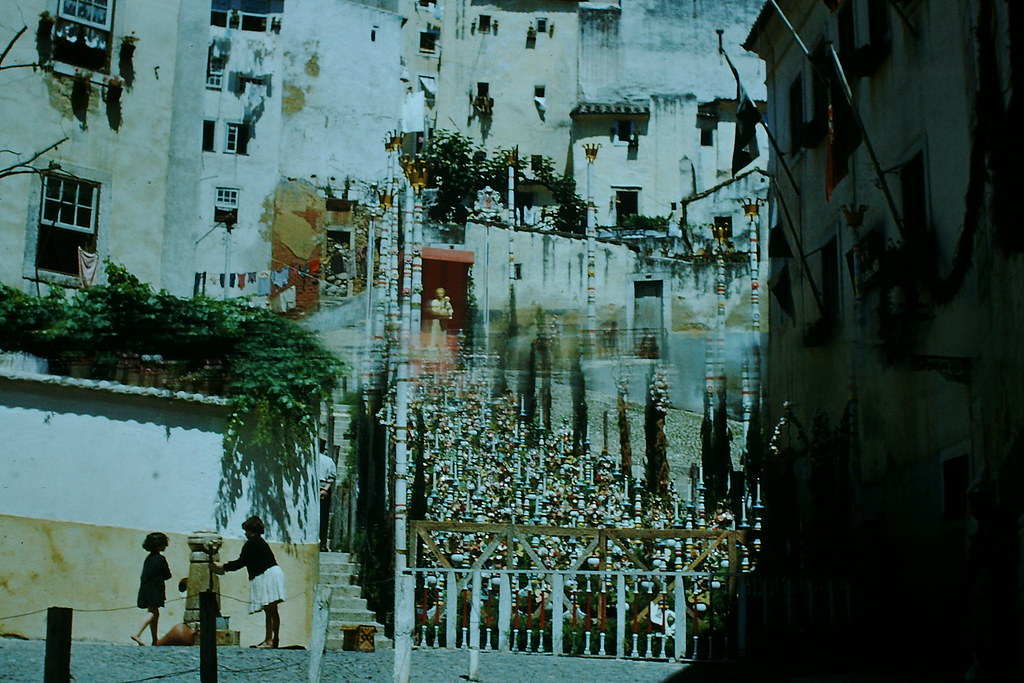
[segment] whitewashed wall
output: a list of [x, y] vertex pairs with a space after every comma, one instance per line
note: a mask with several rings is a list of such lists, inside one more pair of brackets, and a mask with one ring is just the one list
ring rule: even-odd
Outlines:
[[[236, 558], [243, 539], [240, 523], [251, 514], [274, 517], [250, 506], [250, 479], [223, 526], [216, 521], [226, 407], [213, 402], [128, 393], [137, 387], [100, 388], [97, 381], [9, 374], [0, 378], [0, 431], [3, 435], [0, 487], [0, 564], [8, 590], [0, 596], [0, 614], [18, 614], [53, 605], [67, 605], [81, 610], [119, 608], [109, 613], [77, 615], [75, 638], [121, 641], [138, 626], [142, 612], [134, 607], [139, 573], [145, 554], [140, 545], [148, 531], [162, 531], [172, 538], [167, 555], [175, 581], [167, 581], [168, 606], [161, 622], [161, 633], [180, 620], [184, 602], [176, 601], [175, 580], [188, 574], [187, 535], [198, 530], [216, 530], [226, 538], [220, 559]], [[291, 516], [284, 529], [270, 522], [266, 536], [285, 572], [288, 600], [282, 610], [286, 642], [306, 643], [310, 605], [306, 589], [316, 581], [319, 510], [312, 472], [296, 507], [289, 492], [284, 497]], [[249, 617], [247, 605], [224, 600], [221, 611], [234, 617], [231, 628], [241, 630], [244, 643], [262, 639], [262, 616]], [[43, 616], [0, 623], [1, 629], [41, 638], [46, 630]], [[226, 576], [221, 588], [224, 594], [245, 599], [249, 590], [243, 571]], [[282, 543], [286, 530], [292, 543]]]

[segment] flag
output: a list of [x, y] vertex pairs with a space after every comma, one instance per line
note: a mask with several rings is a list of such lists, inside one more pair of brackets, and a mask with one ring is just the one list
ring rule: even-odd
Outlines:
[[754, 103], [747, 94], [740, 81], [738, 72], [725, 51], [721, 49], [721, 54], [724, 56], [737, 84], [737, 98], [734, 146], [731, 169], [733, 176], [759, 156], [759, 152], [756, 139], [756, 125], [761, 119], [761, 114]]
[[834, 187], [847, 175], [849, 158], [862, 141], [862, 133], [854, 112], [847, 99], [845, 84], [845, 77], [835, 54], [824, 68], [827, 80], [825, 86], [827, 107], [826, 112], [827, 127], [825, 184], [826, 198], [830, 202]]

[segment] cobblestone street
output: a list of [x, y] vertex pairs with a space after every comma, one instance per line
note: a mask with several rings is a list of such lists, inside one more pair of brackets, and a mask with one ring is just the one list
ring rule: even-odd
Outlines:
[[[658, 683], [681, 669], [680, 665], [656, 662], [640, 662], [489, 653], [481, 653], [480, 677], [483, 682], [494, 683]], [[198, 681], [199, 647], [163, 647], [157, 648], [82, 642], [72, 644], [71, 671], [77, 683], [126, 683], [140, 681]], [[246, 648], [227, 647], [218, 649], [219, 683], [247, 682], [278, 683], [307, 680], [309, 653], [304, 650], [258, 650]], [[393, 650], [370, 653], [328, 651], [323, 660], [322, 681], [336, 683], [392, 680]], [[0, 639], [0, 682], [37, 683], [42, 682], [45, 653], [45, 641]], [[468, 652], [418, 650], [413, 652], [413, 680], [417, 683], [459, 683], [466, 680], [469, 658]]]

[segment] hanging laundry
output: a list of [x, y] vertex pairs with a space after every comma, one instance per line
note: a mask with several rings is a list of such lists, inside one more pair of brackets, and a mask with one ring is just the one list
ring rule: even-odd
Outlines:
[[237, 281], [239, 289], [244, 289], [246, 282], [246, 273], [237, 273]]
[[281, 313], [289, 311], [295, 308], [296, 302], [296, 290], [295, 286], [290, 286], [278, 293], [271, 301], [271, 309], [275, 312]]
[[235, 286], [236, 278], [236, 274], [234, 273], [230, 273], [229, 276], [229, 284], [230, 288]]
[[289, 278], [289, 268], [286, 266], [278, 270], [274, 270], [271, 276], [271, 283], [275, 286], [282, 288], [287, 286]]
[[195, 272], [194, 283], [193, 296], [199, 296], [205, 293], [206, 276], [207, 276], [206, 272]]
[[225, 275], [226, 274], [223, 273], [219, 274], [219, 283], [222, 288], [225, 286]]
[[260, 271], [256, 278], [257, 295], [262, 296], [269, 296], [271, 293], [271, 286], [270, 271]]
[[78, 271], [79, 279], [83, 287], [88, 287], [94, 284], [97, 276], [99, 259], [97, 254], [87, 252], [78, 246]]

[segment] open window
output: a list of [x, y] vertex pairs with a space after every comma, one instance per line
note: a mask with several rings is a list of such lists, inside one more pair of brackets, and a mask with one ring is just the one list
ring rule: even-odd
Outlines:
[[46, 174], [41, 177], [43, 183], [35, 263], [36, 269], [74, 276], [78, 274], [78, 248], [90, 253], [96, 253], [100, 185], [85, 180], [54, 174]]
[[105, 72], [109, 70], [111, 36], [114, 0], [60, 0], [54, 29], [53, 52], [55, 60], [93, 71]]
[[250, 134], [250, 128], [248, 124], [244, 123], [228, 123], [226, 127], [226, 135], [224, 153], [244, 155], [248, 154], [248, 145]]
[[438, 33], [435, 31], [431, 31], [421, 31], [419, 37], [419, 52], [426, 54], [436, 54], [437, 42]]
[[215, 192], [214, 219], [215, 223], [224, 223], [229, 229], [237, 223], [239, 202], [239, 189], [227, 187], [217, 187]]
[[208, 56], [206, 79], [206, 88], [213, 90], [221, 90], [223, 86], [223, 79], [225, 71], [225, 60], [223, 56], [215, 56], [212, 47]]
[[615, 217], [617, 226], [622, 226], [627, 216], [637, 215], [639, 213], [638, 209], [639, 189], [617, 189], [615, 192]]
[[204, 120], [203, 123], [202, 150], [208, 152], [215, 152], [215, 141], [216, 121], [212, 120]]
[[212, 0], [210, 25], [256, 32], [265, 32], [269, 30], [279, 33], [281, 26], [281, 15], [283, 11], [283, 0]]

